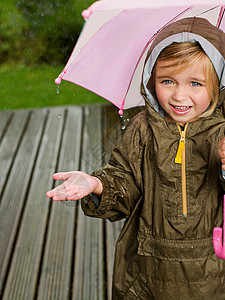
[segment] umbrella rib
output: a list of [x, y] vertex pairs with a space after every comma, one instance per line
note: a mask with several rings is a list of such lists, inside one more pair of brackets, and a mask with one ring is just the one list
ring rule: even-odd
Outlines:
[[221, 7], [221, 9], [217, 24], [218, 29], [219, 28], [221, 24], [222, 20], [224, 16], [225, 11], [225, 7]]
[[202, 12], [199, 14], [194, 17], [197, 17], [203, 15], [206, 13], [207, 13], [219, 7], [217, 6], [210, 8], [206, 10], [203, 12]]
[[170, 24], [177, 20], [178, 18], [188, 11], [194, 7], [191, 6], [187, 8], [183, 11], [177, 15], [164, 25], [157, 31], [157, 34], [165, 27]]

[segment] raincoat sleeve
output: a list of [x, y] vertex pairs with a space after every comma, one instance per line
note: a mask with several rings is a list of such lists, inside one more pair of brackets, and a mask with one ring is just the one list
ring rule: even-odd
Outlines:
[[128, 217], [140, 197], [142, 193], [142, 177], [141, 173], [142, 165], [142, 159], [144, 144], [142, 137], [143, 137], [143, 126], [141, 123], [141, 116], [133, 120], [127, 129], [119, 145], [112, 152], [111, 157], [107, 165], [106, 165], [100, 170], [93, 173], [92, 175], [98, 177], [101, 181], [103, 185], [103, 193], [99, 200], [100, 204], [90, 195], [82, 199], [82, 209], [86, 215], [108, 219], [111, 221], [115, 221]]

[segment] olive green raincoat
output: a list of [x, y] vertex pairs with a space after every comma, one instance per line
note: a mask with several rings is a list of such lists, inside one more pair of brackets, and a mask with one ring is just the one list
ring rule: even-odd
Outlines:
[[[218, 144], [225, 135], [225, 92], [222, 88], [224, 78], [225, 34], [212, 26], [206, 20], [198, 18], [188, 18], [170, 25], [159, 34], [151, 48], [149, 55], [153, 53], [152, 49], [160, 49], [175, 41], [198, 40], [213, 61], [215, 68], [221, 80], [221, 88], [218, 106], [210, 116], [188, 124], [185, 137], [185, 163], [175, 163], [179, 143], [181, 134], [176, 124], [166, 122], [159, 106], [157, 109], [157, 100], [148, 95], [145, 83], [142, 87], [142, 93], [146, 101], [146, 109], [133, 118], [129, 125], [119, 146], [114, 149], [109, 163], [100, 170], [94, 173], [103, 183], [103, 194], [98, 208], [90, 196], [82, 199], [82, 207], [86, 215], [107, 219], [114, 221], [127, 218], [117, 242], [115, 257], [112, 294], [114, 300], [126, 299], [187, 300], [225, 300], [225, 261], [216, 257], [213, 248], [212, 234], [215, 226], [222, 227], [222, 201], [225, 185], [225, 181], [221, 175], [221, 163], [218, 154]], [[159, 53], [150, 60], [146, 59], [146, 64], [150, 70]], [[150, 75], [143, 75], [143, 82], [148, 81]], [[187, 203], [187, 211], [184, 210], [184, 199]]]

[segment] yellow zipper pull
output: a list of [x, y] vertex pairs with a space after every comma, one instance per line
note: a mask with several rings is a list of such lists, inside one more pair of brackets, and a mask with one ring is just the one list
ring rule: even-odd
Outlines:
[[181, 137], [180, 139], [178, 148], [177, 153], [175, 159], [175, 163], [181, 164], [182, 162], [182, 153], [184, 148], [185, 142], [185, 131], [182, 131], [181, 133]]
[[185, 145], [185, 135], [187, 130], [188, 124], [189, 123], [186, 123], [183, 131], [181, 131], [180, 125], [176, 124], [180, 133], [181, 138], [180, 139], [178, 148], [177, 153], [175, 159], [175, 163], [181, 164], [182, 162], [182, 153], [184, 149]]

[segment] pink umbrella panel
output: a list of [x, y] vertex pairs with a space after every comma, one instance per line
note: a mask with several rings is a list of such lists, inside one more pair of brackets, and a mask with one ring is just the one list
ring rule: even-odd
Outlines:
[[[91, 15], [87, 19], [83, 30], [71, 56], [65, 68], [56, 80], [57, 85], [63, 79], [79, 85], [95, 93], [108, 100], [119, 108], [119, 113], [123, 115], [123, 109], [144, 105], [144, 101], [140, 94], [140, 85], [142, 78], [142, 72], [146, 55], [152, 41], [157, 34], [164, 26], [182, 18], [193, 16], [204, 17], [214, 25], [225, 31], [225, 21], [224, 14], [225, 6], [193, 6], [181, 5], [186, 1], [180, 1], [178, 6], [168, 6], [158, 7], [142, 7], [110, 11], [110, 7], [105, 11], [97, 9], [99, 3], [108, 5], [113, 1], [105, 0], [96, 2]], [[160, 3], [167, 1], [161, 0]], [[102, 22], [100, 18], [102, 14]]]

